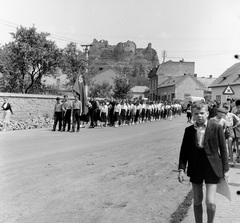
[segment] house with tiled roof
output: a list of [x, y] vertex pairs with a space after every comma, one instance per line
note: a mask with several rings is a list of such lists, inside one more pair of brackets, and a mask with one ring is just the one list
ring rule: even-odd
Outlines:
[[197, 77], [197, 78], [200, 82], [204, 84], [205, 87], [204, 92], [204, 96], [205, 100], [210, 101], [212, 100], [212, 93], [211, 88], [208, 87], [217, 79], [211, 76], [213, 75], [209, 75], [208, 77]]
[[148, 77], [150, 80], [150, 86], [148, 94], [150, 99], [152, 100], [153, 99], [157, 96], [157, 91], [158, 81], [158, 77], [157, 73], [159, 66], [155, 66], [157, 67], [152, 68], [149, 73], [148, 76]]
[[173, 77], [177, 77], [182, 76], [185, 74], [189, 74], [194, 75], [195, 63], [196, 62], [187, 62], [182, 59], [183, 60], [178, 61], [174, 61], [170, 60], [165, 62], [154, 68], [149, 72], [148, 77], [150, 80], [150, 85], [149, 96], [150, 100], [160, 100], [158, 99], [162, 97], [157, 93], [158, 91], [158, 86], [162, 84], [164, 82], [172, 78]]
[[131, 87], [129, 94], [129, 96], [130, 94], [132, 98], [137, 98], [141, 97], [145, 98], [146, 92], [150, 91], [148, 90], [150, 89], [146, 86], [136, 86], [132, 88]]
[[[217, 100], [223, 102], [221, 103], [226, 102], [227, 98], [233, 98], [235, 99], [240, 98], [240, 62], [235, 64], [229, 68], [212, 83], [208, 87], [212, 89], [212, 100]], [[229, 89], [228, 94], [224, 94], [227, 88]]]
[[193, 96], [204, 97], [204, 91], [205, 87], [203, 83], [199, 81], [196, 77], [196, 75], [188, 74], [183, 74], [185, 75], [173, 77], [175, 76], [170, 77], [158, 85], [157, 92], [158, 100], [167, 101], [165, 100], [172, 101], [174, 98], [183, 99], [188, 96]]

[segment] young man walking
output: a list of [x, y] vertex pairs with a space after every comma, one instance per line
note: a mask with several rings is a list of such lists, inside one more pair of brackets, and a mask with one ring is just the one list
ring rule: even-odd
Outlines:
[[55, 131], [58, 123], [58, 131], [61, 131], [62, 125], [62, 104], [59, 97], [56, 98], [56, 103], [54, 107], [54, 123], [52, 131]]
[[[82, 102], [79, 100], [77, 95], [74, 95], [75, 99], [72, 104], [72, 116], [73, 120], [72, 127], [72, 132], [75, 132], [75, 129], [78, 133], [80, 129], [80, 119], [82, 112]], [[76, 127], [77, 124], [77, 129]]]

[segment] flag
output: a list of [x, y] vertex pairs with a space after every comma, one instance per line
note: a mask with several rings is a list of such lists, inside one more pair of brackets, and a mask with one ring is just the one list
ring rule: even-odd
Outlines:
[[81, 74], [79, 74], [75, 82], [73, 87], [73, 91], [78, 95], [79, 99], [82, 103], [82, 114], [86, 114], [87, 112], [87, 99], [86, 95], [85, 86], [83, 78]]

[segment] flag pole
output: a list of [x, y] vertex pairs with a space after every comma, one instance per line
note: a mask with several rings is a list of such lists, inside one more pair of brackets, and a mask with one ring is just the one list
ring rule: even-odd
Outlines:
[[[92, 44], [89, 44], [85, 45], [80, 45], [85, 48], [84, 49], [86, 60], [86, 66], [85, 73], [87, 76], [88, 72], [88, 64], [89, 56], [88, 58], [89, 55], [88, 54], [91, 46], [94, 46]], [[85, 90], [86, 96], [88, 99], [88, 86], [86, 82], [85, 84]]]

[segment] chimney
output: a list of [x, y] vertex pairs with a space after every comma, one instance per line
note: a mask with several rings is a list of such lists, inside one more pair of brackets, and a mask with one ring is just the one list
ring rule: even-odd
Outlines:
[[209, 75], [210, 80], [212, 77], [212, 75]]

